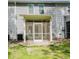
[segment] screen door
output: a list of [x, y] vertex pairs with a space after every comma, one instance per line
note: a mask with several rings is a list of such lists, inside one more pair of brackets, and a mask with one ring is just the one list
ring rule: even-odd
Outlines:
[[43, 39], [43, 28], [42, 23], [34, 23], [34, 41], [42, 41]]

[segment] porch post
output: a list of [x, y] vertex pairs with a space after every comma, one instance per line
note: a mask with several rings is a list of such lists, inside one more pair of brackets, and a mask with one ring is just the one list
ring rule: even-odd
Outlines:
[[34, 23], [33, 21], [33, 40], [34, 42], [35, 38], [34, 34], [35, 35], [34, 29], [35, 31]]
[[50, 20], [50, 41], [52, 41], [52, 20]]
[[26, 43], [26, 27], [25, 20], [23, 18], [24, 22], [24, 31], [23, 35], [24, 43]]

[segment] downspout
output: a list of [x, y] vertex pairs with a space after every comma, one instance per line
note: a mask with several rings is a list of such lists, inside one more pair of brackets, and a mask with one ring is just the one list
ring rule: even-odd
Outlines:
[[15, 14], [14, 12], [15, 19], [16, 31], [15, 29], [16, 33], [15, 36], [16, 34], [16, 42], [18, 40], [17, 37], [17, 24], [16, 19], [17, 21], [16, 9], [16, 2], [14, 2], [15, 6]]

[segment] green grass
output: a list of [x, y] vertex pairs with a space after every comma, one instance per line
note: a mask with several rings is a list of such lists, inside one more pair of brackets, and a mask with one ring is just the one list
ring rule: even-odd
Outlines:
[[62, 43], [58, 44], [54, 44], [47, 46], [25, 46], [17, 44], [14, 45], [16, 46], [9, 47], [8, 52], [8, 59], [70, 59], [70, 47], [68, 42], [64, 41]]

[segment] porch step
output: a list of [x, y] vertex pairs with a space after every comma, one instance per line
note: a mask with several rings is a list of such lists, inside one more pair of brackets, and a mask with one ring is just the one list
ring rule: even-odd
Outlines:
[[40, 40], [41, 41], [37, 40], [35, 41], [27, 41], [26, 44], [29, 45], [49, 45], [51, 43], [49, 41], [45, 40], [44, 41]]

